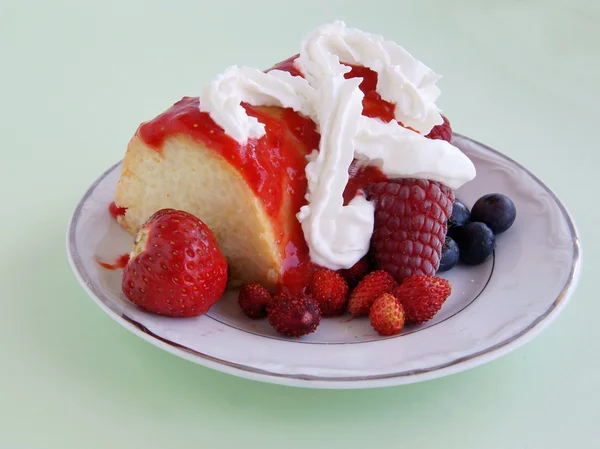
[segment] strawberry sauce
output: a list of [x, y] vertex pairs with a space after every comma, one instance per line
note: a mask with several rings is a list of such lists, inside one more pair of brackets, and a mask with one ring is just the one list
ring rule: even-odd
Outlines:
[[115, 263], [111, 264], [99, 261], [100, 260], [96, 259], [96, 262], [102, 267], [109, 270], [114, 270], [121, 269], [125, 267], [129, 261], [130, 257], [129, 254], [123, 254], [116, 259]]
[[[363, 102], [363, 115], [372, 118], [378, 118], [385, 122], [394, 121], [394, 104], [382, 99], [380, 95], [376, 92], [376, 88], [378, 80], [378, 74], [369, 68], [350, 64], [344, 64], [352, 69], [343, 76], [347, 79], [360, 78], [364, 79], [359, 86], [364, 95]], [[268, 70], [277, 70], [286, 71], [295, 76], [304, 76], [294, 64], [294, 62], [300, 55], [295, 55], [277, 64]]]
[[111, 216], [116, 220], [119, 216], [123, 216], [126, 212], [126, 208], [116, 206], [115, 202], [111, 202], [108, 209]]
[[343, 194], [344, 205], [347, 205], [355, 196], [364, 194], [363, 189], [369, 184], [385, 181], [389, 178], [377, 167], [371, 166], [359, 166], [352, 164], [349, 169], [349, 180]]
[[[291, 109], [275, 107], [258, 107], [242, 104], [249, 116], [255, 117], [265, 125], [266, 135], [258, 139], [250, 139], [246, 144], [240, 144], [229, 136], [210, 118], [209, 114], [200, 111], [198, 97], [185, 97], [151, 121], [142, 124], [138, 130], [138, 136], [149, 146], [160, 152], [164, 140], [171, 136], [185, 134], [219, 154], [237, 169], [262, 203], [266, 212], [282, 228], [274, 230], [284, 258], [283, 288], [294, 291], [302, 290], [307, 284], [313, 271], [300, 223], [295, 219], [290, 221], [278, 218], [295, 215], [306, 202], [305, 198], [307, 183], [305, 174], [306, 156], [318, 148], [320, 137], [313, 121]], [[394, 107], [375, 92], [377, 73], [367, 68], [352, 66], [352, 70], [345, 78], [363, 77], [360, 89], [366, 94], [363, 101], [363, 115], [377, 118], [387, 122], [394, 119]], [[366, 184], [386, 178], [379, 169], [366, 167], [350, 173], [351, 179], [344, 194], [345, 203], [359, 193]], [[297, 55], [276, 65], [269, 70], [277, 69], [287, 71], [295, 76], [303, 76], [293, 63]], [[111, 214], [116, 217], [126, 212], [121, 208], [111, 205]]]

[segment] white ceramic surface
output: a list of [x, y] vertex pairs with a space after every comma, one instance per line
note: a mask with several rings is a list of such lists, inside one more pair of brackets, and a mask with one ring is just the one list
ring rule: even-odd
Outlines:
[[237, 306], [235, 292], [228, 293], [205, 316], [189, 319], [174, 319], [154, 316], [141, 311], [127, 302], [120, 290], [121, 270], [111, 271], [99, 266], [94, 258], [109, 262], [131, 249], [132, 237], [120, 229], [107, 210], [113, 196], [121, 164], [114, 165], [92, 185], [75, 210], [67, 235], [68, 254], [73, 270], [84, 288], [101, 308], [125, 327], [146, 340], [174, 354], [211, 368], [252, 379], [296, 386], [326, 388], [360, 388], [402, 384], [426, 380], [464, 370], [494, 359], [528, 341], [554, 319], [565, 306], [578, 278], [580, 251], [576, 229], [565, 209], [548, 187], [516, 162], [479, 143], [455, 134], [455, 143], [474, 161], [478, 173], [476, 179], [457, 191], [457, 197], [470, 206], [483, 194], [499, 191], [511, 197], [518, 208], [517, 220], [511, 229], [497, 238], [495, 257], [477, 268], [460, 266], [444, 274], [453, 284], [453, 294], [431, 322], [407, 328], [399, 336], [384, 338], [374, 332], [367, 319], [349, 320], [349, 316], [324, 320], [315, 333], [302, 339], [287, 339], [276, 334], [266, 321], [253, 321], [245, 318]]

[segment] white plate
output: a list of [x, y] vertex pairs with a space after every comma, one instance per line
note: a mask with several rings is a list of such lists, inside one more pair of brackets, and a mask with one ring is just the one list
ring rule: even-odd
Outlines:
[[576, 229], [566, 210], [549, 188], [519, 164], [490, 148], [455, 133], [454, 143], [471, 158], [477, 169], [477, 178], [458, 191], [456, 196], [470, 206], [483, 194], [494, 192], [504, 193], [513, 199], [519, 212], [512, 228], [497, 238], [497, 249], [493, 258], [478, 267], [458, 267], [443, 275], [451, 281], [454, 292], [433, 320], [420, 326], [406, 328], [400, 336], [383, 338], [376, 334], [366, 318], [350, 320], [348, 316], [323, 320], [315, 333], [301, 339], [290, 339], [279, 336], [266, 322], [246, 319], [237, 305], [235, 292], [227, 293], [205, 316], [188, 319], [165, 318], [148, 314], [131, 305], [120, 291], [121, 270], [111, 271], [98, 266], [95, 257], [111, 262], [119, 255], [131, 251], [132, 237], [121, 229], [107, 212], [119, 176], [120, 164], [111, 167], [92, 185], [78, 205], [70, 222], [67, 239], [68, 255], [73, 271], [85, 289], [98, 305], [114, 319], [132, 332], [166, 351], [208, 367], [250, 379], [295, 386], [323, 388], [361, 388], [405, 384], [439, 377], [461, 371], [495, 359], [533, 338], [561, 312], [576, 284], [580, 268], [580, 249]]

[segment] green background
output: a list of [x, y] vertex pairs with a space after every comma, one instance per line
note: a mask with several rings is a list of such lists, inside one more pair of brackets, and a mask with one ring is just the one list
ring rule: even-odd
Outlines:
[[[593, 275], [599, 271], [597, 176], [599, 158], [600, 1], [544, 0], [298, 1], [65, 1], [41, 2], [1, 0], [0, 11], [0, 187], [2, 195], [0, 230], [0, 448], [219, 448], [392, 447], [462, 449], [600, 447], [599, 425], [600, 309]], [[196, 95], [208, 80], [231, 63], [264, 68], [297, 52], [301, 38], [314, 27], [335, 19], [396, 41], [443, 76], [440, 105], [457, 131], [489, 144], [521, 162], [552, 187], [573, 214], [583, 239], [584, 266], [582, 280], [565, 313], [536, 339], [515, 352], [479, 368], [445, 378], [409, 386], [359, 391], [304, 390], [246, 381], [183, 361], [135, 337], [104, 314], [86, 295], [70, 272], [65, 253], [66, 222], [80, 197], [99, 174], [122, 157], [127, 141], [141, 121], [151, 118], [184, 95]]]

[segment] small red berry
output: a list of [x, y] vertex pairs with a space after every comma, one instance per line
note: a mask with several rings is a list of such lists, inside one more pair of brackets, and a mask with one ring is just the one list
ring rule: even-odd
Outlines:
[[401, 285], [394, 289], [392, 293], [400, 302], [404, 308], [407, 321], [419, 324], [427, 321], [431, 319], [435, 316], [451, 293], [451, 285], [447, 280], [436, 276], [412, 275], [404, 281]]
[[310, 293], [318, 303], [324, 317], [338, 315], [344, 312], [346, 304], [348, 292], [348, 285], [342, 276], [336, 272], [326, 268], [319, 268], [314, 274], [309, 286]]
[[276, 331], [283, 335], [293, 337], [299, 337], [314, 332], [320, 323], [322, 315], [317, 301], [311, 295], [302, 294], [280, 293], [273, 298], [267, 309], [269, 323], [274, 327]]
[[383, 294], [391, 292], [398, 284], [395, 280], [388, 272], [381, 270], [368, 273], [352, 292], [348, 302], [348, 310], [352, 316], [365, 316], [369, 314], [369, 310], [376, 299]]
[[385, 336], [398, 335], [403, 328], [405, 323], [405, 315], [403, 307], [395, 297], [388, 293], [386, 293], [378, 297], [373, 304], [369, 313], [370, 321], [373, 328], [381, 335]]
[[371, 267], [368, 256], [366, 256], [361, 259], [355, 264], [351, 267], [347, 269], [342, 269], [338, 271], [344, 278], [348, 284], [349, 288], [353, 288], [371, 271]]
[[267, 306], [271, 300], [271, 296], [268, 290], [263, 286], [253, 283], [255, 284], [249, 284], [243, 285], [239, 292], [238, 303], [242, 310], [249, 318], [256, 319], [267, 317]]

